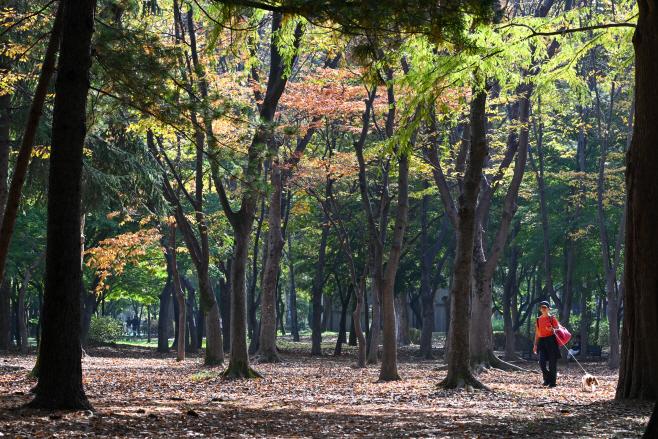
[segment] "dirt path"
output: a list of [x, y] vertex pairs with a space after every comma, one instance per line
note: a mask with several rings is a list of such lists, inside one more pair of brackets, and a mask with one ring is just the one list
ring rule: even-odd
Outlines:
[[[156, 354], [154, 348], [122, 346], [91, 349], [83, 361], [85, 390], [96, 412], [45, 412], [19, 408], [30, 399], [29, 390], [37, 381], [24, 378], [35, 360], [34, 356], [22, 357], [13, 353], [0, 353], [0, 437], [307, 437], [312, 438], [343, 437], [552, 438], [627, 438], [640, 436], [653, 408], [652, 402], [614, 401], [617, 372], [608, 369], [601, 363], [589, 363], [585, 366], [599, 378], [602, 387], [592, 394], [580, 391], [580, 374], [575, 365], [560, 365], [557, 389], [541, 388], [538, 374], [493, 371], [479, 376], [494, 392], [464, 391], [455, 393], [440, 390], [435, 386], [446, 374], [436, 369], [442, 362], [414, 360], [410, 349], [400, 350], [400, 373], [405, 380], [392, 383], [377, 383], [379, 368], [355, 369], [353, 348], [344, 357], [308, 357], [306, 345], [283, 343], [282, 355], [289, 361], [281, 365], [260, 365], [255, 368], [266, 378], [252, 381], [229, 381], [218, 377], [221, 368], [201, 368], [202, 355], [198, 355], [181, 364], [176, 363], [173, 355]], [[536, 369], [535, 363], [526, 363], [528, 368]]]

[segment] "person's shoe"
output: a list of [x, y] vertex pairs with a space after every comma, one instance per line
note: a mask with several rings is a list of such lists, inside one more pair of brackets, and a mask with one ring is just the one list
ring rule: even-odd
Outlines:
[[555, 384], [550, 384], [549, 383], [548, 388], [554, 388], [558, 386]]
[[546, 381], [545, 380], [542, 384], [542, 386], [547, 387], [545, 386], [549, 386], [550, 383]]

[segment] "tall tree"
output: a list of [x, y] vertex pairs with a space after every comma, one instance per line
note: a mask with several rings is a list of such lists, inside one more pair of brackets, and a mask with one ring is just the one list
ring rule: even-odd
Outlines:
[[82, 386], [80, 303], [79, 298], [81, 279], [81, 243], [80, 239], [81, 199], [81, 185], [83, 150], [86, 134], [86, 108], [91, 62], [91, 39], [94, 31], [96, 0], [67, 0], [62, 4], [65, 8], [62, 27], [62, 33], [53, 117], [49, 180], [46, 264], [42, 343], [39, 354], [42, 364], [38, 383], [35, 389], [36, 396], [28, 405], [34, 408], [61, 409], [92, 409]]
[[[658, 370], [655, 366], [658, 361], [658, 272], [652, 262], [657, 244], [655, 226], [658, 222], [658, 210], [655, 203], [655, 195], [658, 191], [658, 181], [655, 177], [655, 170], [658, 165], [658, 151], [655, 147], [655, 140], [658, 136], [658, 114], [654, 105], [658, 96], [655, 80], [658, 74], [658, 59], [655, 55], [655, 50], [658, 45], [658, 10], [649, 0], [640, 0], [638, 4], [639, 12], [637, 25], [633, 38], [635, 53], [635, 116], [632, 141], [627, 155], [626, 181], [627, 191], [627, 205], [625, 235], [625, 272], [624, 322], [622, 332], [622, 346], [619, 381], [617, 387], [617, 398], [637, 398], [654, 399], [658, 394]], [[658, 406], [656, 406], [644, 436], [650, 438], [658, 436]]]

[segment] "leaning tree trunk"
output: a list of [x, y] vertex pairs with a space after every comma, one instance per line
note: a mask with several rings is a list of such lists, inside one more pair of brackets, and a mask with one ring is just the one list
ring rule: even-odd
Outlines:
[[483, 164], [488, 151], [486, 140], [485, 117], [487, 92], [480, 91], [473, 97], [471, 113], [472, 139], [468, 162], [464, 176], [463, 187], [458, 199], [457, 207], [459, 218], [457, 225], [457, 245], [453, 273], [453, 283], [450, 293], [451, 308], [450, 313], [450, 326], [449, 330], [450, 346], [448, 357], [448, 372], [446, 378], [439, 384], [444, 388], [461, 388], [468, 384], [478, 388], [487, 388], [474, 377], [470, 368], [471, 349], [470, 344], [470, 313], [469, 306], [475, 227], [476, 205], [480, 187]]
[[[0, 97], [0, 217], [4, 216], [5, 203], [7, 195], [7, 184], [9, 168], [9, 154], [11, 150], [11, 132], [10, 134], [12, 109], [11, 105], [12, 94], [5, 94]], [[9, 349], [11, 344], [10, 329], [10, 320], [11, 316], [9, 302], [9, 291], [8, 284], [0, 278], [0, 319], [0, 350]], [[7, 66], [2, 66], [3, 70], [7, 70]]]
[[46, 264], [42, 345], [40, 349], [41, 370], [34, 400], [29, 403], [29, 407], [49, 409], [93, 409], [83, 390], [82, 380], [79, 295], [82, 276], [80, 265], [81, 257], [80, 227], [81, 209], [81, 183], [84, 143], [86, 135], [86, 108], [91, 62], [91, 38], [94, 31], [94, 20], [96, 0], [80, 0], [66, 3], [66, 11], [63, 21], [55, 100], [53, 111], [48, 197], [48, 210]]
[[[658, 137], [658, 111], [654, 108], [658, 98], [658, 90], [655, 80], [658, 76], [658, 57], [654, 54], [658, 43], [658, 9], [646, 0], [639, 0], [639, 20], [632, 40], [635, 48], [636, 94], [636, 108], [633, 138], [627, 156], [626, 180], [627, 186], [627, 206], [625, 256], [624, 324], [622, 330], [622, 348], [620, 372], [616, 398], [639, 398], [654, 399], [658, 394], [658, 321], [658, 273], [654, 262], [658, 236], [655, 232], [655, 226], [658, 222], [658, 208], [655, 202], [655, 195], [658, 191], [658, 181], [655, 177], [655, 170], [658, 166], [658, 151], [655, 147], [655, 142]], [[658, 437], [658, 425], [656, 421], [656, 410], [645, 434], [646, 439]]]

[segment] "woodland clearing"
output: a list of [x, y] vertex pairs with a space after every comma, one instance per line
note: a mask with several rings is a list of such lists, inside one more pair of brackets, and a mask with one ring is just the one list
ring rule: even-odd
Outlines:
[[[378, 382], [379, 365], [357, 370], [353, 366], [356, 357], [355, 348], [344, 346], [341, 357], [329, 356], [331, 343], [323, 343], [324, 357], [308, 357], [309, 342], [292, 343], [285, 338], [280, 351], [287, 363], [254, 366], [265, 378], [249, 380], [228, 380], [218, 376], [222, 368], [202, 368], [203, 352], [189, 356], [187, 361], [176, 363], [174, 354], [157, 354], [154, 347], [120, 345], [91, 348], [83, 362], [83, 376], [86, 393], [96, 412], [39, 411], [20, 407], [33, 398], [29, 392], [37, 381], [25, 378], [36, 357], [9, 353], [0, 360], [0, 436], [7, 437], [295, 437], [321, 438], [333, 437], [546, 438], [625, 438], [642, 436], [654, 404], [646, 401], [614, 400], [618, 372], [607, 368], [604, 362], [585, 363], [585, 367], [599, 378], [601, 386], [593, 394], [580, 391], [580, 370], [576, 364], [559, 365], [558, 388], [549, 390], [541, 387], [538, 374], [492, 370], [479, 376], [493, 391], [446, 391], [435, 387], [447, 374], [439, 369], [443, 362], [414, 359], [414, 347], [400, 347], [399, 354], [401, 382]], [[521, 365], [529, 370], [538, 369], [535, 362], [525, 362]]]

